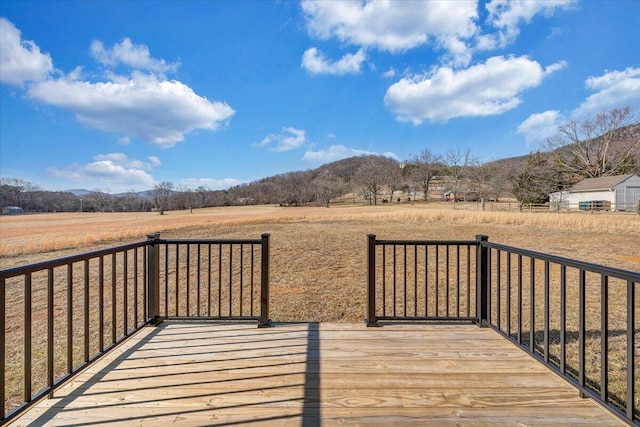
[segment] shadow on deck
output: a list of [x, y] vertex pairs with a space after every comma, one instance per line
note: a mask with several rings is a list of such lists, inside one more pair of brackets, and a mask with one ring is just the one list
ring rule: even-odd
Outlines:
[[510, 425], [570, 425], [619, 426], [624, 424], [591, 400], [579, 398], [578, 391], [491, 329], [472, 325], [394, 324], [368, 330], [363, 324], [275, 324], [273, 328], [257, 330], [254, 323], [165, 322], [155, 328], [147, 327], [55, 392], [55, 397], [40, 402], [10, 425], [169, 425], [292, 425], [313, 426], [341, 424], [447, 426]]

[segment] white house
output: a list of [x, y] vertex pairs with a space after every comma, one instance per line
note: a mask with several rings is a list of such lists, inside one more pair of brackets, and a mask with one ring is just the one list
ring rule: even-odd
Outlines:
[[640, 176], [632, 174], [585, 179], [571, 187], [569, 190], [549, 194], [550, 206], [552, 210], [565, 209], [598, 210], [627, 211], [637, 211], [640, 198]]

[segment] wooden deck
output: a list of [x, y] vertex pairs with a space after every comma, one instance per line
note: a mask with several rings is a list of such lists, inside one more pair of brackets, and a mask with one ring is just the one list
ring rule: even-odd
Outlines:
[[66, 426], [109, 425], [219, 425], [318, 426], [341, 425], [498, 426], [567, 425], [619, 426], [624, 424], [589, 399], [581, 399], [576, 390], [492, 330], [470, 325], [386, 325], [381, 328], [367, 328], [362, 324], [277, 324], [271, 329], [257, 329], [255, 324], [227, 323], [166, 322], [155, 328], [146, 328], [56, 392], [55, 398], [42, 401], [12, 425], [62, 425]]

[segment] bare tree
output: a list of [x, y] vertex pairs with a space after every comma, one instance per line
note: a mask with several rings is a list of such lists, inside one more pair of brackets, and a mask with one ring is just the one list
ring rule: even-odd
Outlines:
[[317, 201], [323, 203], [328, 208], [331, 200], [342, 195], [345, 188], [344, 182], [338, 177], [326, 170], [321, 173], [313, 180], [312, 185], [314, 189]]
[[559, 125], [556, 135], [547, 140], [547, 144], [550, 149], [555, 150], [556, 162], [563, 170], [589, 178], [616, 175], [636, 171], [640, 149], [640, 127], [637, 122], [625, 132], [621, 129], [629, 125], [633, 120], [630, 106], [601, 112], [592, 119], [588, 119], [582, 122], [571, 120]]
[[497, 169], [494, 165], [487, 163], [469, 168], [469, 174], [474, 190], [481, 202], [482, 209], [484, 212], [486, 205], [486, 201], [492, 192], [492, 177], [497, 174]]
[[392, 160], [382, 156], [371, 156], [367, 161], [360, 166], [354, 177], [355, 180], [358, 184], [369, 196], [369, 204], [377, 205], [377, 197], [386, 183], [387, 165], [388, 164], [387, 160]]
[[160, 214], [163, 215], [168, 208], [170, 199], [172, 194], [174, 185], [171, 182], [165, 181], [154, 186], [154, 191], [156, 207]]
[[476, 158], [473, 156], [470, 148], [466, 148], [462, 150], [458, 149], [451, 149], [446, 152], [444, 159], [445, 170], [450, 177], [451, 181], [451, 190], [453, 193], [453, 206], [455, 210], [461, 181], [470, 166], [477, 162]]
[[553, 166], [547, 157], [539, 152], [529, 154], [523, 168], [516, 174], [512, 177], [512, 192], [518, 202], [521, 211], [524, 203], [542, 203], [546, 201], [548, 194], [556, 190], [557, 186], [553, 171]]
[[409, 173], [410, 179], [421, 188], [424, 193], [424, 200], [428, 202], [428, 193], [431, 181], [441, 170], [442, 166], [441, 167], [442, 160], [441, 156], [435, 155], [427, 149], [424, 149], [414, 161]]

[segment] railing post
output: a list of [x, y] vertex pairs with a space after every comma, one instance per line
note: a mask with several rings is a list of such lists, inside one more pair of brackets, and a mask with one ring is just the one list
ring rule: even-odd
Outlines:
[[152, 233], [147, 235], [148, 241], [148, 249], [147, 268], [148, 272], [147, 277], [147, 317], [154, 325], [158, 323], [159, 309], [159, 251], [158, 242], [160, 237], [160, 233]]
[[262, 240], [261, 243], [261, 283], [260, 306], [260, 316], [258, 328], [266, 328], [271, 326], [271, 319], [269, 319], [269, 269], [270, 265], [269, 242], [270, 234], [266, 233], [261, 235]]
[[476, 270], [477, 268], [476, 280], [477, 284], [476, 288], [477, 302], [477, 310], [478, 322], [480, 326], [489, 326], [489, 311], [488, 307], [489, 297], [489, 259], [488, 255], [489, 249], [482, 244], [488, 241], [488, 236], [484, 235], [476, 235], [477, 249], [477, 261]]
[[375, 310], [376, 300], [375, 290], [376, 268], [375, 252], [376, 248], [376, 236], [372, 234], [368, 234], [367, 237], [368, 246], [367, 255], [367, 317], [365, 320], [366, 327], [379, 327], [378, 321]]

